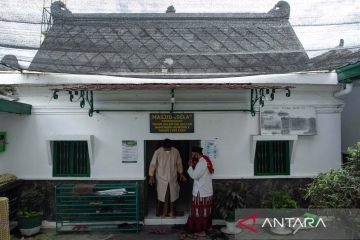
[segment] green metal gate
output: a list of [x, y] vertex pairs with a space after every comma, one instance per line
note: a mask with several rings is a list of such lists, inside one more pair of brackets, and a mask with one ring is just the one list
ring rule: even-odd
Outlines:
[[[61, 184], [55, 186], [55, 209], [56, 231], [87, 231], [94, 230], [117, 231], [139, 231], [139, 192], [137, 183], [119, 183], [117, 184]], [[85, 192], [83, 186], [87, 188]]]

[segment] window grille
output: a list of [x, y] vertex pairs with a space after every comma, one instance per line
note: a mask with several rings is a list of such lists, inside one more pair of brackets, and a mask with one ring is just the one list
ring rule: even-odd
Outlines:
[[90, 165], [88, 148], [87, 141], [53, 141], [52, 144], [53, 169], [53, 177], [90, 177]]
[[255, 161], [254, 168], [254, 173], [256, 176], [267, 175], [290, 175], [290, 160], [289, 145], [289, 141], [258, 141], [256, 145]]

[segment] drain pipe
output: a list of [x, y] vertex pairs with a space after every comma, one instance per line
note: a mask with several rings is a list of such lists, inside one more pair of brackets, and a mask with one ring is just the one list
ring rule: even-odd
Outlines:
[[339, 91], [334, 93], [334, 97], [338, 98], [342, 98], [344, 96], [348, 94], [352, 91], [353, 88], [353, 84], [351, 83], [345, 84], [345, 87], [341, 90]]

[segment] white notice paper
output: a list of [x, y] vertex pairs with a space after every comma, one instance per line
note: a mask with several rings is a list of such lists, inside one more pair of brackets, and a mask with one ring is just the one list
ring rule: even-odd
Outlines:
[[122, 143], [122, 162], [125, 163], [137, 163], [138, 159], [138, 154], [137, 141], [135, 140], [123, 140]]
[[217, 155], [217, 151], [216, 142], [215, 140], [205, 140], [203, 143], [203, 151], [204, 155], [206, 155], [212, 160], [216, 159]]

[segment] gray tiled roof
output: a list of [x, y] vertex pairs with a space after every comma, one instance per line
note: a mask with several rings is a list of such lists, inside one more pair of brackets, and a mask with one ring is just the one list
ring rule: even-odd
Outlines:
[[245, 75], [283, 73], [295, 71], [305, 68], [308, 57], [289, 22], [290, 6], [285, 2], [281, 1], [268, 13], [201, 14], [162, 13], [154, 14], [72, 14], [68, 9], [61, 8], [61, 3], [55, 2], [52, 7], [53, 24], [29, 68], [35, 71], [75, 73], [85, 74], [130, 75], [148, 76], [165, 74], [174, 76], [198, 74], [212, 74], [219, 75], [224, 74]]
[[9, 71], [20, 70], [21, 68], [18, 61], [17, 57], [13, 55], [5, 55], [0, 61], [0, 71]]
[[11, 71], [12, 69], [8, 67], [1, 64], [0, 65], [0, 71]]
[[318, 56], [310, 59], [309, 62], [309, 69], [312, 70], [333, 70], [340, 67], [360, 61], [360, 50], [355, 51], [355, 52], [345, 48], [339, 47], [336, 48]]

